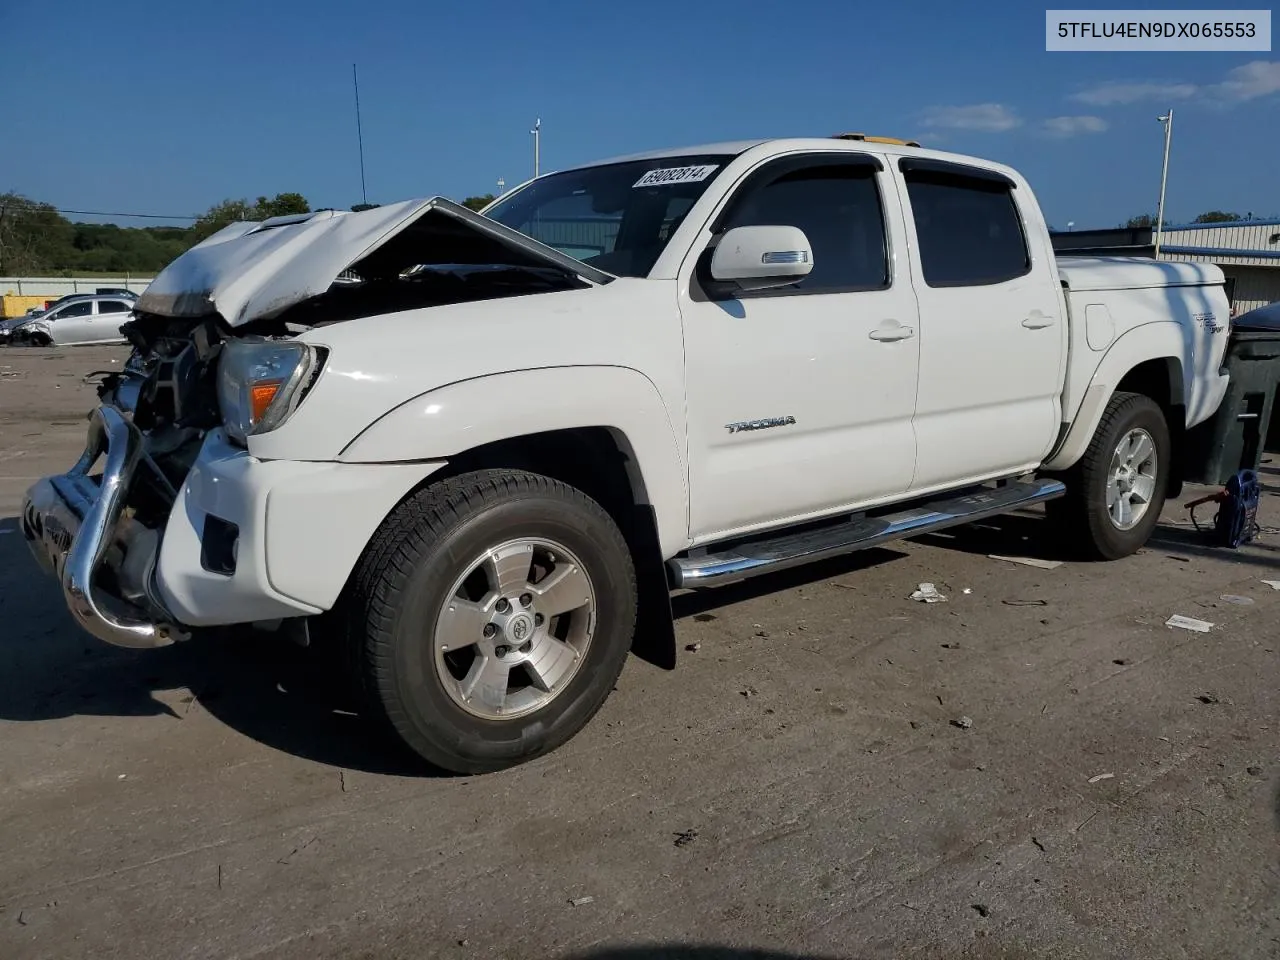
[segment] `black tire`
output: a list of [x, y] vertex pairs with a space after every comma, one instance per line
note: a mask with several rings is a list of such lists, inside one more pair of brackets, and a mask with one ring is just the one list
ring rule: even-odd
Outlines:
[[[1172, 459], [1169, 429], [1163, 411], [1151, 398], [1141, 394], [1117, 392], [1111, 399], [1086, 451], [1078, 463], [1062, 476], [1067, 488], [1067, 496], [1047, 504], [1047, 512], [1059, 535], [1073, 551], [1083, 559], [1115, 560], [1134, 554], [1146, 544], [1157, 524], [1166, 499]], [[1135, 429], [1145, 430], [1155, 446], [1156, 482], [1151, 499], [1140, 520], [1130, 529], [1121, 529], [1112, 521], [1107, 504], [1107, 490], [1113, 456], [1122, 438]]]
[[[402, 502], [382, 524], [354, 572], [346, 599], [345, 634], [360, 677], [365, 711], [391, 729], [413, 751], [438, 768], [457, 773], [484, 773], [515, 765], [559, 747], [587, 724], [613, 689], [631, 646], [637, 611], [635, 570], [627, 544], [608, 512], [580, 491], [551, 478], [524, 472], [488, 470], [464, 474], [426, 487]], [[525, 538], [544, 538], [562, 545], [578, 559], [595, 592], [594, 629], [580, 665], [552, 701], [530, 713], [511, 719], [487, 719], [470, 714], [447, 691], [435, 663], [435, 626], [453, 585], [473, 560], [507, 541]]]

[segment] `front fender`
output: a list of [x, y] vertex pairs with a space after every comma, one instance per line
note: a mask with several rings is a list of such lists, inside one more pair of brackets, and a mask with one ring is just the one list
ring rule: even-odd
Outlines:
[[1186, 420], [1181, 426], [1190, 427], [1210, 417], [1216, 410], [1226, 390], [1227, 377], [1220, 372], [1211, 342], [1201, 342], [1195, 331], [1175, 322], [1158, 322], [1135, 327], [1116, 339], [1098, 363], [1069, 428], [1058, 447], [1044, 463], [1046, 469], [1061, 470], [1074, 465], [1085, 452], [1118, 385], [1128, 373], [1142, 363], [1152, 360], [1173, 361], [1178, 372], [1170, 386], [1174, 403], [1185, 406]]
[[337, 457], [347, 463], [369, 463], [446, 460], [485, 444], [547, 431], [591, 427], [608, 427], [629, 446], [642, 487], [637, 495], [655, 509], [662, 555], [669, 558], [688, 544], [687, 475], [683, 456], [665, 405], [654, 383], [634, 369], [614, 366], [574, 366], [523, 370], [477, 377], [432, 389], [388, 411], [355, 437]]

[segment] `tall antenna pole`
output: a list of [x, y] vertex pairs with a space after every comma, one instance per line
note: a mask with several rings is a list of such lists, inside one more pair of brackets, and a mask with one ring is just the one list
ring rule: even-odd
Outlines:
[[539, 175], [540, 165], [540, 118], [536, 118], [534, 127], [531, 131], [533, 136], [534, 154], [534, 175], [535, 179]]
[[367, 205], [367, 195], [363, 149], [362, 132], [356, 64], [353, 63], [353, 86], [355, 94], [355, 103], [360, 166], [362, 193], [362, 204]]
[[1170, 150], [1173, 113], [1172, 107], [1166, 114], [1157, 118], [1164, 126], [1164, 146], [1162, 172], [1154, 246], [1154, 256], [1158, 261], [1162, 242], [1162, 235], [1168, 168]]

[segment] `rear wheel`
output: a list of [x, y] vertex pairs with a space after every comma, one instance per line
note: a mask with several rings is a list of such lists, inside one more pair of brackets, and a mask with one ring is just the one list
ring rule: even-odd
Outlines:
[[628, 546], [607, 512], [580, 491], [547, 477], [516, 472], [484, 471], [465, 475], [425, 488], [400, 505], [383, 525], [357, 569], [349, 601], [348, 640], [356, 657], [369, 712], [386, 723], [406, 745], [430, 762], [453, 772], [478, 773], [513, 765], [558, 747], [585, 726], [611, 691], [630, 648], [636, 615], [635, 575]]
[[1064, 537], [1079, 552], [1094, 559], [1117, 559], [1133, 554], [1148, 542], [1164, 506], [1171, 462], [1171, 447], [1167, 423], [1160, 407], [1148, 396], [1119, 392], [1112, 397], [1089, 446], [1079, 463], [1066, 475], [1067, 496], [1049, 504], [1049, 512]]

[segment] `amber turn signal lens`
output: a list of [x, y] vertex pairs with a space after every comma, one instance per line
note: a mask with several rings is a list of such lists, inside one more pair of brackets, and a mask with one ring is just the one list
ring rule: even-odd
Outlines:
[[251, 404], [251, 422], [259, 423], [282, 386], [282, 381], [269, 381], [252, 384], [249, 389]]

